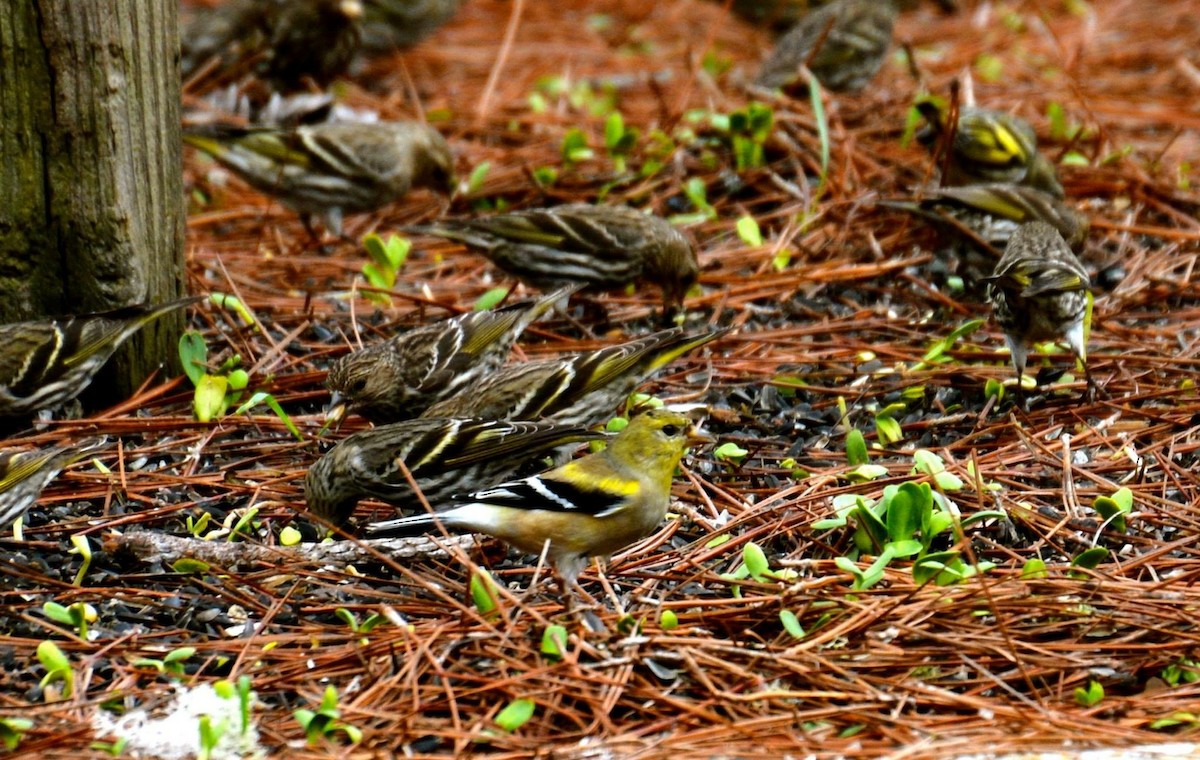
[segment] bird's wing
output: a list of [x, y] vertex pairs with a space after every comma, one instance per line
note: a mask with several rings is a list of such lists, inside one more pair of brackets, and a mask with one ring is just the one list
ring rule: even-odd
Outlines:
[[1038, 269], [1027, 276], [1021, 295], [1027, 298], [1054, 293], [1081, 290], [1087, 288], [1089, 283], [1086, 273], [1064, 262], [1051, 262], [1042, 264]]
[[551, 473], [530, 477], [502, 484], [493, 488], [474, 493], [469, 497], [472, 502], [509, 508], [585, 514], [595, 517], [604, 517], [622, 509], [638, 495], [642, 487], [638, 481], [614, 476], [592, 479], [571, 477], [573, 462]]

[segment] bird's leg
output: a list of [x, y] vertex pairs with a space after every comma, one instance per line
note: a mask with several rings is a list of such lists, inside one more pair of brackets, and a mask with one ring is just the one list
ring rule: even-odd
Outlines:
[[1015, 403], [1018, 404], [1022, 411], [1028, 413], [1029, 409], [1029, 399], [1023, 384], [1023, 373], [1018, 372], [1014, 393], [1015, 399]]
[[[605, 628], [603, 622], [593, 609], [598, 606], [595, 600], [591, 598], [575, 579], [567, 579], [559, 576], [560, 596], [568, 617], [578, 617], [585, 628], [594, 633], [604, 632]], [[577, 592], [579, 601], [584, 602], [581, 607], [576, 607]]]
[[1023, 378], [1025, 374], [1027, 359], [1027, 347], [1022, 343], [1005, 334], [1005, 338], [1010, 350], [1010, 358], [1016, 373], [1015, 401], [1019, 404], [1023, 412], [1029, 412], [1028, 398], [1023, 385]]
[[321, 244], [322, 238], [314, 226], [314, 216], [305, 212], [304, 214], [301, 214], [301, 221], [310, 238], [310, 241], [314, 243]]
[[1086, 398], [1089, 403], [1094, 403], [1100, 390], [1091, 373], [1086, 359], [1080, 358], [1083, 369], [1087, 386], [1086, 393]]

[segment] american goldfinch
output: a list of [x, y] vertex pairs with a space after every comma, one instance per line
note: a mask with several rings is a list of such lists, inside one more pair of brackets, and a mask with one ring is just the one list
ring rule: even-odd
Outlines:
[[[953, 186], [982, 183], [1009, 183], [1030, 186], [1061, 200], [1065, 195], [1053, 164], [1038, 152], [1036, 135], [1031, 125], [1020, 117], [970, 105], [963, 105], [959, 110], [956, 128], [949, 142], [950, 157], [946, 162], [947, 172], [942, 184]], [[937, 147], [948, 125], [948, 113], [931, 100], [921, 100], [916, 107], [928, 124], [918, 135], [918, 139], [932, 149]]]
[[755, 84], [764, 88], [807, 89], [800, 71], [806, 67], [824, 88], [837, 92], [850, 92], [862, 89], [876, 74], [881, 67], [891, 44], [893, 28], [898, 13], [894, 0], [837, 0], [808, 13], [780, 38], [756, 77]]
[[25, 416], [72, 400], [88, 386], [98, 371], [124, 342], [145, 326], [161, 317], [200, 299], [187, 298], [159, 305], [137, 305], [100, 313], [62, 317], [48, 321], [33, 321], [0, 325], [0, 418]]
[[513, 364], [499, 369], [426, 410], [426, 417], [462, 417], [477, 416], [492, 419], [548, 419], [564, 424], [591, 426], [606, 420], [629, 394], [651, 374], [682, 355], [727, 333], [728, 329], [713, 330], [697, 335], [689, 335], [677, 328], [614, 346], [571, 357]]
[[[560, 299], [569, 296], [573, 289], [567, 287], [535, 301], [510, 305], [496, 310], [470, 312], [411, 330], [388, 340], [340, 357], [331, 366], [326, 383], [333, 396], [330, 407], [330, 418], [339, 419], [348, 411], [357, 413], [377, 425], [418, 417], [428, 406], [461, 390], [467, 393], [504, 364], [514, 343], [526, 327], [543, 315]], [[442, 416], [488, 416], [467, 414]]]
[[673, 474], [688, 446], [712, 441], [699, 433], [686, 415], [666, 409], [654, 409], [636, 417], [603, 449], [543, 473], [475, 492], [453, 509], [369, 525], [367, 531], [374, 535], [412, 536], [428, 533], [442, 527], [452, 531], [479, 532], [494, 536], [529, 554], [540, 554], [549, 541], [548, 556], [567, 588], [573, 588], [589, 557], [609, 555], [648, 535], [662, 522], [668, 509]]
[[628, 207], [571, 204], [552, 208], [519, 211], [466, 220], [443, 221], [437, 224], [412, 228], [412, 231], [454, 240], [486, 255], [498, 268], [543, 291], [575, 283], [583, 283], [593, 290], [611, 290], [638, 281], [650, 281], [662, 289], [664, 314], [680, 306], [688, 289], [696, 282], [700, 270], [691, 242], [676, 228], [664, 219]]
[[93, 439], [82, 443], [39, 450], [14, 452], [10, 451], [0, 452], [0, 529], [6, 529], [29, 509], [36, 501], [47, 484], [56, 477], [62, 469], [83, 458], [103, 444], [105, 439]]
[[183, 18], [181, 25], [181, 68], [184, 79], [188, 79], [214, 59], [218, 59], [217, 72], [227, 77], [253, 72], [278, 90], [289, 91], [307, 88], [309, 80], [323, 88], [346, 71], [359, 49], [364, 8], [362, 0], [231, 0], [213, 8], [196, 10]]
[[1029, 347], [1035, 342], [1053, 339], [1065, 339], [1072, 352], [1082, 363], [1087, 383], [1089, 400], [1095, 399], [1096, 387], [1087, 366], [1084, 323], [1088, 297], [1089, 279], [1087, 272], [1055, 228], [1043, 222], [1036, 221], [1020, 226], [1010, 239], [1007, 247], [988, 282], [987, 294], [996, 320], [1004, 332], [1018, 380], [1018, 390], [1025, 368]]
[[419, 419], [383, 425], [351, 435], [337, 444], [308, 470], [304, 484], [309, 511], [335, 527], [346, 523], [360, 499], [370, 496], [401, 508], [420, 510], [422, 504], [409, 485], [404, 469], [413, 477], [429, 505], [445, 505], [455, 493], [466, 493], [515, 474], [530, 458], [567, 444], [604, 437], [585, 428], [545, 422], [511, 422], [476, 419]]
[[183, 141], [205, 152], [261, 192], [271, 195], [300, 214], [308, 230], [313, 234], [312, 217], [319, 217], [330, 232], [341, 237], [344, 214], [369, 212], [396, 201], [414, 188], [427, 188], [448, 193], [452, 190], [453, 158], [445, 139], [432, 127], [413, 122], [382, 122], [374, 123], [326, 123], [287, 129], [234, 127], [227, 125], [198, 125], [187, 128]]
[[466, 0], [364, 0], [363, 48], [378, 52], [412, 47], [430, 35], [452, 18], [464, 4]]

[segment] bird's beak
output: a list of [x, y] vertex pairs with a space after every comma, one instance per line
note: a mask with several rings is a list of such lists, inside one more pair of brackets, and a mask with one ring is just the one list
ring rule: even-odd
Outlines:
[[326, 425], [337, 423], [342, 420], [345, 416], [347, 412], [347, 404], [344, 398], [338, 392], [333, 392], [330, 403], [326, 411]]
[[687, 433], [687, 440], [690, 446], [698, 446], [716, 443], [716, 438], [700, 429], [699, 424], [693, 424]]

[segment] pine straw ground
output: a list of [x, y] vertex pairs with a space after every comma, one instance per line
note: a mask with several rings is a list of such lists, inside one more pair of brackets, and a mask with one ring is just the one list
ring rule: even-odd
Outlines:
[[[925, 7], [906, 12], [896, 30], [936, 92], [986, 55], [999, 60], [1002, 81], [975, 80], [977, 101], [1031, 118], [1053, 158], [1076, 150], [1088, 164], [1062, 167], [1067, 194], [1094, 219], [1086, 262], [1109, 287], [1098, 290], [1091, 343], [1092, 366], [1107, 395], [1088, 405], [1077, 381], [1036, 398], [1029, 413], [985, 404], [984, 381], [1009, 377], [1000, 334], [990, 323], [956, 345], [950, 362], [920, 364], [930, 344], [987, 309], [975, 299], [947, 296], [927, 227], [872, 200], [909, 195], [931, 175], [928, 156], [899, 139], [917, 84], [897, 54], [866, 94], [825, 98], [833, 147], [827, 185], [814, 202], [819, 142], [808, 101], [772, 101], [778, 128], [767, 145], [767, 167], [736, 174], [719, 135], [682, 117], [693, 108], [728, 114], [751, 99], [743, 88], [768, 40], [705, 2], [471, 2], [454, 23], [415, 50], [371, 62], [345, 91], [345, 102], [392, 117], [440, 116], [464, 175], [485, 160], [492, 165], [476, 197], [522, 206], [595, 198], [616, 176], [603, 153], [570, 169], [560, 166], [561, 138], [577, 126], [602, 146], [603, 121], [557, 96], [538, 114], [527, 103], [542, 76], [612, 86], [626, 123], [642, 131], [695, 129], [698, 142], [680, 145], [655, 177], [616, 184], [607, 195], [667, 214], [694, 211], [680, 191], [686, 179], [703, 179], [716, 217], [691, 229], [701, 249], [703, 293], [688, 300], [687, 324], [738, 326], [708, 352], [683, 359], [646, 387], [661, 398], [709, 401], [714, 432], [750, 451], [740, 466], [698, 452], [676, 483], [677, 514], [660, 532], [584, 577], [609, 632], [592, 634], [563, 616], [547, 573], [487, 542], [445, 559], [360, 555], [352, 565], [275, 547], [280, 529], [303, 520], [302, 474], [319, 453], [324, 368], [353, 341], [466, 309], [499, 279], [482, 259], [450, 246], [417, 245], [388, 310], [348, 296], [365, 256], [350, 243], [320, 252], [290, 214], [189, 154], [186, 181], [213, 198], [190, 218], [188, 264], [193, 292], [234, 292], [255, 311], [262, 331], [241, 326], [231, 314], [207, 305], [190, 316], [208, 339], [214, 364], [239, 353], [255, 388], [273, 392], [306, 435], [299, 444], [264, 407], [208, 425], [192, 420], [187, 381], [157, 379], [128, 404], [22, 436], [15, 447], [104, 432], [114, 441], [99, 458], [111, 473], [81, 463], [55, 482], [29, 517], [24, 541], [1, 546], [4, 617], [2, 712], [34, 718], [21, 750], [78, 755], [95, 738], [90, 717], [99, 705], [162, 706], [175, 680], [133, 661], [190, 645], [185, 684], [248, 675], [261, 703], [254, 709], [266, 748], [300, 756], [304, 736], [291, 711], [316, 708], [327, 685], [336, 686], [342, 719], [365, 732], [352, 754], [486, 752], [499, 756], [944, 756], [973, 751], [1162, 741], [1192, 728], [1152, 729], [1154, 721], [1200, 708], [1200, 686], [1162, 682], [1162, 669], [1199, 654], [1196, 532], [1200, 529], [1195, 370], [1200, 343], [1195, 172], [1200, 122], [1194, 3], [1098, 2], [1074, 15], [1061, 3], [969, 3], [953, 16]], [[908, 562], [896, 561], [874, 588], [857, 593], [833, 560], [854, 548], [849, 530], [816, 531], [839, 493], [878, 498], [885, 484], [910, 481], [915, 448], [933, 449], [968, 486], [950, 495], [964, 515], [1000, 507], [1012, 520], [971, 527], [961, 549], [996, 569], [955, 586], [915, 585]], [[194, 574], [172, 573], [170, 560], [127, 552], [132, 537], [185, 536], [184, 518], [258, 508], [242, 557]], [[538, 324], [519, 348], [524, 357], [582, 350], [650, 330], [655, 292], [606, 297], [611, 323], [592, 341], [564, 321]], [[900, 416], [904, 439], [870, 454], [889, 474], [869, 483], [846, 479], [845, 429], [856, 426], [875, 442], [873, 412], [919, 387]], [[77, 694], [62, 702], [44, 702], [34, 650], [44, 638], [56, 641], [76, 668]], [[446, 214], [446, 201], [417, 193], [383, 212], [350, 220], [352, 236]], [[503, 585], [499, 616], [478, 615], [464, 590], [472, 563], [487, 565]], [[749, 541], [796, 576], [785, 582], [728, 581]], [[41, 614], [45, 601], [92, 603], [99, 615], [86, 642]], [[1135, 494], [1128, 534], [1101, 525], [1090, 504], [1124, 484]], [[511, 735], [493, 727], [498, 710], [519, 697], [535, 701], [534, 717]], [[571, 630], [568, 656], [557, 662], [538, 653], [544, 628], [556, 620]], [[358, 635], [334, 612], [339, 608], [404, 618]], [[79, 586], [67, 538], [89, 536], [98, 554]], [[1072, 142], [1050, 139], [1049, 103], [1086, 129]], [[1096, 570], [1073, 576], [1069, 561], [1091, 545], [1110, 550]], [[767, 242], [747, 248], [733, 228], [744, 213], [757, 217]], [[1096, 680], [1106, 696], [1091, 708], [1077, 705], [1073, 690]], [[530, 171], [557, 165], [559, 183], [540, 192]], [[808, 634], [797, 640], [781, 626], [780, 611], [792, 611]], [[1045, 559], [1046, 578], [1021, 579], [1026, 560]], [[701, 65], [707, 54], [733, 65], [714, 79]], [[777, 272], [771, 261], [786, 249], [792, 264]], [[679, 618], [674, 630], [659, 623], [666, 609]], [[469, 213], [471, 201], [458, 200], [448, 214]], [[352, 419], [327, 441], [361, 427]]]

